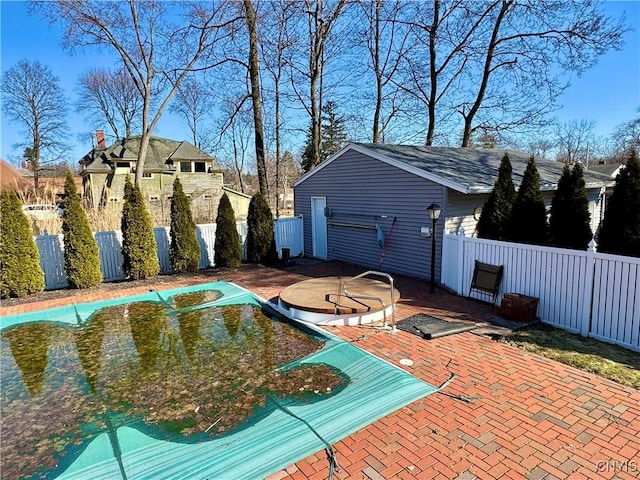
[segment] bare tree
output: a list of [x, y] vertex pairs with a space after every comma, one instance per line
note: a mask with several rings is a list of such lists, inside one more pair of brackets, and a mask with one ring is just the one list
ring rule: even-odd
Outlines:
[[589, 156], [593, 154], [594, 146], [594, 135], [595, 121], [591, 120], [582, 119], [580, 120], [574, 120], [560, 124], [557, 129], [556, 133], [558, 152], [558, 160], [568, 164], [572, 164], [578, 161], [583, 161], [588, 168]]
[[143, 100], [130, 75], [123, 69], [112, 71], [108, 69], [93, 69], [80, 76], [79, 82], [78, 97], [76, 103], [77, 111], [86, 114], [87, 118], [91, 119], [96, 127], [102, 127], [105, 122], [109, 125], [115, 138], [128, 138], [139, 125], [138, 119], [142, 110]]
[[432, 0], [432, 2], [414, 2], [414, 13], [405, 18], [413, 30], [411, 55], [407, 55], [404, 74], [399, 86], [427, 109], [426, 145], [432, 144], [446, 121], [446, 130], [461, 129], [461, 146], [470, 146], [474, 132], [481, 130], [499, 139], [503, 133], [540, 125], [555, 107], [555, 101], [567, 86], [566, 76], [557, 72], [579, 72], [593, 65], [599, 56], [607, 50], [620, 48], [625, 27], [623, 19], [614, 20], [603, 13], [597, 0], [570, 0], [559, 2], [552, 0], [488, 0], [471, 2], [463, 0]]
[[265, 31], [261, 45], [263, 64], [273, 83], [274, 119], [275, 153], [275, 166], [274, 170], [275, 186], [275, 201], [276, 219], [280, 214], [281, 162], [282, 132], [283, 118], [281, 110], [282, 99], [281, 90], [286, 71], [288, 50], [295, 44], [289, 35], [288, 26], [295, 12], [294, 4], [287, 0], [272, 0], [265, 5], [269, 11], [265, 11], [262, 20], [262, 24]]
[[58, 84], [58, 79], [53, 74], [50, 68], [39, 63], [21, 60], [2, 75], [2, 110], [11, 121], [22, 125], [25, 129], [23, 133], [29, 139], [24, 142], [26, 156], [30, 162], [34, 177], [34, 188], [37, 196], [39, 192], [39, 181], [41, 166], [45, 161], [45, 156], [49, 160], [55, 160], [57, 156], [64, 148], [64, 141], [67, 134], [66, 119], [66, 101], [62, 90]]
[[[54, 3], [35, 3], [35, 9], [44, 11], [52, 21], [65, 25], [64, 45], [69, 48], [89, 46], [109, 47], [117, 52], [143, 100], [141, 124], [141, 139], [135, 178], [137, 183], [141, 182], [150, 138], [160, 118], [185, 77], [191, 72], [200, 68], [209, 68], [216, 64], [213, 58], [216, 52], [216, 45], [227, 36], [238, 18], [230, 18], [226, 1], [205, 3], [174, 3], [152, 0], [141, 2], [134, 0], [105, 3], [97, 1], [67, 0], [58, 0]], [[104, 11], [108, 7], [108, 16]]]
[[262, 112], [262, 98], [260, 86], [259, 40], [258, 35], [257, 14], [254, 6], [252, 0], [243, 0], [244, 12], [244, 18], [248, 33], [249, 46], [248, 57], [248, 68], [250, 84], [250, 95], [252, 102], [254, 129], [254, 142], [256, 158], [256, 162], [260, 191], [264, 196], [268, 198], [268, 187], [265, 156], [264, 137], [264, 126]]
[[213, 97], [206, 84], [202, 81], [198, 81], [194, 76], [190, 76], [183, 81], [176, 92], [174, 100], [169, 106], [169, 110], [183, 117], [187, 123], [192, 135], [193, 145], [202, 149], [205, 143], [203, 138], [204, 134], [200, 127], [203, 121], [211, 112], [214, 107]]
[[404, 19], [410, 25], [412, 34], [410, 41], [412, 47], [406, 56], [402, 76], [396, 84], [405, 92], [426, 108], [427, 113], [425, 145], [432, 145], [435, 141], [438, 121], [442, 122], [451, 118], [454, 109], [449, 101], [444, 108], [442, 104], [447, 102], [452, 91], [459, 87], [460, 79], [468, 66], [470, 55], [469, 43], [476, 33], [483, 26], [492, 4], [484, 7], [485, 11], [474, 19], [470, 18], [467, 12], [468, 6], [461, 0], [445, 2], [435, 0], [431, 2], [414, 2], [413, 9]]
[[625, 27], [622, 20], [614, 21], [602, 12], [596, 0], [569, 0], [561, 2], [542, 0], [519, 2], [512, 0], [502, 0], [481, 4], [476, 12], [476, 3], [464, 2], [463, 7], [471, 19], [486, 17], [485, 27], [477, 30], [478, 36], [472, 37], [467, 45], [471, 52], [467, 81], [468, 88], [459, 90], [467, 97], [457, 105], [463, 120], [462, 147], [469, 146], [473, 132], [478, 128], [499, 130], [533, 123], [551, 110], [556, 99], [568, 84], [553, 75], [553, 67], [559, 65], [566, 70], [579, 72], [593, 65], [599, 56], [608, 50], [620, 48]]
[[[325, 0], [305, 0], [296, 4], [306, 18], [306, 34], [307, 40], [303, 62], [291, 62], [291, 84], [296, 96], [310, 117], [310, 155], [313, 160], [309, 163], [311, 168], [320, 162], [321, 138], [321, 116], [323, 100], [323, 82], [324, 68], [327, 61], [326, 54], [328, 41], [333, 28], [349, 2], [345, 0], [336, 0], [328, 9]], [[308, 94], [303, 93], [298, 87], [303, 84], [308, 85]], [[302, 79], [299, 84], [300, 76]]]
[[364, 36], [370, 61], [369, 67], [375, 78], [374, 108], [372, 122], [372, 140], [374, 144], [384, 140], [385, 132], [390, 123], [398, 114], [401, 109], [401, 104], [399, 96], [400, 89], [394, 81], [398, 75], [401, 65], [409, 49], [408, 41], [410, 30], [403, 16], [407, 14], [407, 3], [400, 0], [369, 0], [361, 2], [362, 10], [366, 18]]
[[[250, 111], [247, 107], [246, 102], [239, 110], [237, 101], [233, 99], [226, 99], [221, 102], [222, 116], [220, 120], [219, 131], [220, 131], [217, 149], [222, 153], [221, 160], [223, 164], [234, 172], [238, 187], [242, 193], [247, 193], [247, 188], [243, 179], [248, 170], [247, 153], [251, 143], [253, 129], [251, 125], [252, 121], [252, 115]], [[230, 122], [229, 118], [234, 118]]]
[[538, 137], [530, 140], [527, 144], [527, 151], [534, 157], [540, 159], [546, 159], [551, 151], [557, 144], [553, 141], [544, 137]]
[[617, 153], [616, 157], [628, 156], [629, 151], [633, 150], [640, 151], [640, 107], [636, 110], [638, 115], [634, 118], [618, 126], [613, 135], [613, 141], [616, 146], [615, 149]]

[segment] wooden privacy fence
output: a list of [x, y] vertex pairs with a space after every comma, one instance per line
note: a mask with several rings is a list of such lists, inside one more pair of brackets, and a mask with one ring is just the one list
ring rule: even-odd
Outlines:
[[[640, 352], [640, 258], [604, 254], [595, 252], [595, 243], [591, 244], [589, 251], [584, 251], [537, 246], [466, 237], [462, 228], [458, 235], [447, 234], [443, 235], [442, 271], [441, 282], [461, 295], [467, 295], [475, 260], [494, 265], [504, 265], [504, 274], [499, 293], [499, 299], [509, 291], [539, 298], [538, 316], [545, 322], [572, 332], [620, 345]], [[482, 298], [482, 294], [471, 294], [472, 297]]]
[[[68, 287], [68, 283], [64, 269], [64, 254], [63, 235], [44, 235], [34, 237], [39, 251], [40, 264], [45, 274], [45, 289], [50, 290]], [[126, 279], [122, 268], [123, 260], [121, 251], [122, 247], [122, 233], [118, 231], [94, 232], [94, 237], [99, 248], [102, 274], [105, 282]], [[291, 248], [291, 256], [298, 256], [303, 254], [303, 240], [302, 217], [288, 217], [276, 220], [274, 234], [277, 248], [279, 252], [284, 248]], [[200, 269], [207, 268], [214, 265], [214, 252], [216, 224], [196, 225], [196, 233], [200, 246], [201, 254], [199, 264]], [[157, 253], [162, 273], [171, 273], [172, 269], [169, 261], [170, 233], [170, 227], [155, 227], [154, 234], [157, 246]], [[246, 222], [237, 222], [236, 226], [243, 245], [243, 258], [246, 258], [246, 250], [247, 226]]]

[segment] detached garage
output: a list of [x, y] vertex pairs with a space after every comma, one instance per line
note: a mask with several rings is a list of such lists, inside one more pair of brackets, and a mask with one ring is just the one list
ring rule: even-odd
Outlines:
[[[439, 281], [443, 231], [457, 232], [463, 226], [467, 235], [474, 235], [481, 208], [495, 182], [504, 150], [351, 143], [299, 179], [294, 186], [294, 206], [296, 215], [304, 215], [304, 251], [314, 257], [330, 260], [340, 260], [379, 270], [423, 278], [430, 277], [431, 239], [421, 236], [421, 228], [432, 224], [426, 209], [432, 203], [442, 206], [442, 214], [436, 224], [436, 281]], [[585, 180], [589, 197], [593, 232], [597, 227], [601, 218], [605, 189], [614, 183], [606, 175], [584, 171]], [[541, 188], [549, 206], [563, 167], [561, 163], [537, 159]], [[514, 183], [517, 189], [530, 156], [520, 152], [508, 151], [513, 170]]]

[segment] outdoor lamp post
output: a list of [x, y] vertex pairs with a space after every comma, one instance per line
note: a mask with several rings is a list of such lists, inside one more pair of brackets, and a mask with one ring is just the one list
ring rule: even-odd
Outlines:
[[433, 203], [426, 208], [428, 214], [432, 221], [432, 229], [431, 266], [431, 281], [430, 292], [434, 294], [435, 288], [435, 262], [436, 240], [436, 223], [442, 211], [441, 207], [437, 204]]

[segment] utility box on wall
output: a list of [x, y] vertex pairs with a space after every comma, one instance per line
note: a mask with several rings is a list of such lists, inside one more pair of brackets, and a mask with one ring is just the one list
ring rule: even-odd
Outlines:
[[499, 314], [516, 321], [523, 322], [527, 322], [532, 321], [536, 318], [539, 298], [527, 296], [515, 293], [506, 293], [503, 298], [501, 304]]

